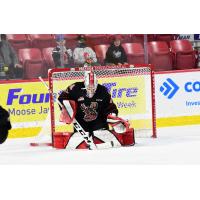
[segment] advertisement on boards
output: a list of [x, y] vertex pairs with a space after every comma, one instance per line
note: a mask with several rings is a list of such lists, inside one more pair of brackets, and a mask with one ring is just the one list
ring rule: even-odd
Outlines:
[[[10, 132], [9, 137], [13, 138], [22, 137], [29, 137], [38, 135], [41, 130], [48, 115], [50, 108], [49, 103], [50, 99], [50, 95], [47, 90], [45, 86], [44, 87], [40, 81], [24, 82], [4, 83], [0, 84], [1, 97], [0, 97], [1, 105], [7, 109], [10, 114], [10, 116], [13, 128]], [[143, 116], [147, 113], [150, 102], [146, 99], [150, 95], [146, 95], [149, 90], [149, 86], [148, 81], [145, 76], [135, 77], [131, 76], [123, 78], [121, 77], [105, 78], [99, 79], [99, 83], [104, 85], [110, 93], [119, 110], [120, 115], [130, 120], [135, 119], [144, 120]], [[67, 86], [75, 82], [72, 80], [66, 82], [62, 80], [58, 81], [54, 84], [54, 89], [58, 96], [59, 92], [67, 88]], [[58, 105], [55, 105], [57, 118], [59, 118], [60, 112]], [[148, 117], [151, 118], [151, 112]], [[49, 120], [49, 128], [50, 126], [50, 118]]]
[[200, 122], [200, 71], [186, 71], [182, 72], [161, 74], [157, 74], [155, 83], [156, 85], [156, 108], [157, 118], [161, 118], [165, 119], [166, 124], [174, 123], [174, 125], [178, 125], [182, 123], [183, 126], [185, 122], [193, 124]]

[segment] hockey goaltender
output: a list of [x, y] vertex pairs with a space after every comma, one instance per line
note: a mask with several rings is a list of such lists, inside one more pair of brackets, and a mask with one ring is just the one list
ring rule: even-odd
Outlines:
[[[58, 148], [75, 149], [83, 148], [87, 148], [91, 150], [103, 148], [117, 147], [124, 146], [131, 146], [135, 144], [134, 137], [134, 129], [130, 127], [129, 122], [118, 117], [118, 110], [110, 95], [105, 86], [99, 84], [95, 72], [92, 70], [88, 71], [85, 71], [84, 78], [83, 82], [77, 82], [67, 87], [67, 89], [62, 91], [58, 98], [59, 104], [61, 110], [60, 121], [69, 124], [74, 123], [74, 132], [67, 138], [65, 142], [57, 140], [55, 134], [54, 143], [54, 147]], [[109, 130], [109, 125], [112, 126], [113, 130]]]
[[4, 143], [6, 140], [8, 136], [8, 132], [11, 128], [10, 117], [9, 119], [9, 114], [5, 109], [0, 106], [0, 144]]

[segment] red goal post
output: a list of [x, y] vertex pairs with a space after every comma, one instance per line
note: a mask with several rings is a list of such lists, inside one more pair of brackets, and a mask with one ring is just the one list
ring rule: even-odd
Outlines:
[[[142, 132], [146, 134], [155, 138], [156, 136], [156, 120], [155, 97], [155, 88], [154, 73], [152, 69], [152, 65], [145, 64], [141, 65], [137, 65], [123, 66], [118, 67], [114, 66], [96, 66], [92, 67], [98, 79], [98, 83], [102, 84], [107, 87], [108, 90], [111, 94], [113, 100], [117, 106], [119, 111], [119, 116], [125, 119], [129, 120], [130, 124], [136, 131], [136, 137], [138, 131], [138, 136], [143, 135]], [[70, 85], [75, 82], [83, 81], [84, 71], [91, 70], [91, 67], [87, 67], [83, 68], [56, 68], [49, 70], [48, 76], [49, 82], [49, 87], [52, 92], [50, 95], [51, 128], [52, 135], [57, 134], [73, 131], [72, 126], [67, 125], [60, 122], [59, 121], [60, 110], [55, 98], [57, 98], [61, 91], [66, 89]]]

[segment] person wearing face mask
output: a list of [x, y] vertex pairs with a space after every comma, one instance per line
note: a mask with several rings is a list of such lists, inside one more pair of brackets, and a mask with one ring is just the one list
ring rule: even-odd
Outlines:
[[84, 66], [89, 66], [100, 65], [97, 62], [97, 60], [95, 52], [91, 48], [86, 45], [86, 39], [84, 35], [79, 35], [77, 38], [78, 43], [76, 48], [74, 50], [73, 54], [73, 58], [75, 66], [83, 67]]
[[0, 61], [1, 71], [5, 73], [6, 74], [6, 78], [9, 79], [18, 78], [16, 79], [22, 78], [23, 74], [23, 69], [21, 65], [19, 63], [17, 55], [15, 51], [9, 42], [7, 41], [6, 34], [1, 34], [0, 39]]
[[64, 37], [65, 36], [61, 34], [57, 34], [59, 35], [56, 35], [56, 40], [57, 46], [53, 49], [52, 54], [52, 58], [53, 56], [54, 63], [56, 67], [71, 67], [73, 64], [73, 59], [72, 50], [68, 48], [66, 48], [66, 41]]
[[124, 65], [128, 64], [127, 61], [127, 56], [124, 49], [121, 45], [121, 41], [122, 37], [119, 35], [115, 35], [117, 36], [114, 36], [112, 44], [111, 44], [106, 53], [106, 57], [105, 62], [106, 65], [121, 65], [125, 64]]

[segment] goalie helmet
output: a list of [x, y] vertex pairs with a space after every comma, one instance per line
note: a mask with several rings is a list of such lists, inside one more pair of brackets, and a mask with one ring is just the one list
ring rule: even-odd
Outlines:
[[93, 97], [96, 91], [98, 83], [97, 81], [96, 74], [92, 71], [86, 71], [84, 77], [84, 83], [87, 94], [88, 97], [91, 98]]

